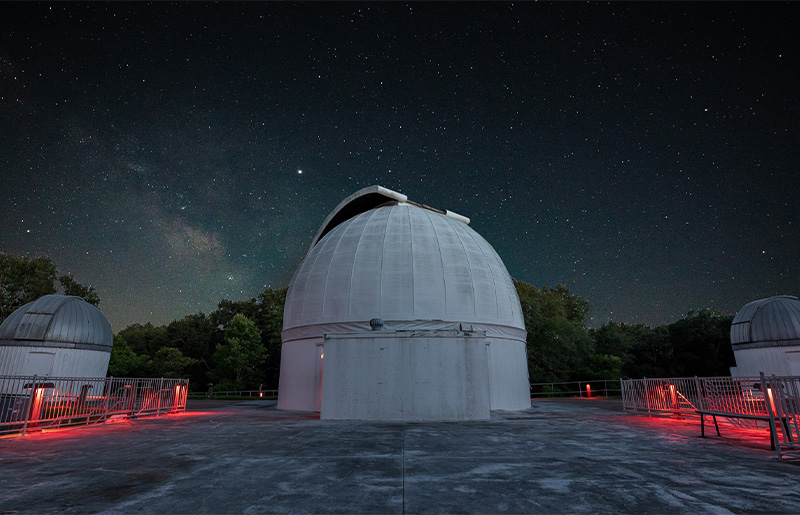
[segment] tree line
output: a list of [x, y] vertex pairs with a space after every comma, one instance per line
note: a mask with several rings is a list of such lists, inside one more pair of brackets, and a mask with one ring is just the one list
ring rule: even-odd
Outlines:
[[32, 258], [11, 256], [0, 252], [0, 322], [20, 307], [45, 295], [60, 293], [82, 297], [88, 302], [96, 306], [101, 302], [94, 286], [86, 286], [76, 281], [71, 275], [65, 274], [59, 275], [57, 268], [50, 258], [44, 257]]
[[162, 326], [132, 324], [115, 335], [108, 375], [144, 377], [189, 377], [193, 390], [204, 389], [208, 383], [213, 383], [216, 390], [277, 389], [280, 365], [281, 335], [286, 288], [280, 289], [266, 289], [256, 297], [245, 301], [222, 300], [211, 314], [196, 313]]
[[[735, 362], [729, 338], [732, 317], [709, 310], [690, 311], [685, 317], [671, 324], [656, 327], [609, 322], [594, 330], [585, 325], [590, 303], [564, 286], [538, 288], [525, 282], [515, 281], [527, 330], [527, 359], [531, 382], [555, 382], [628, 377], [679, 377], [728, 375]], [[281, 335], [286, 289], [267, 289], [253, 298], [241, 301], [221, 300], [214, 312], [192, 314], [165, 325], [133, 324], [115, 334], [108, 375], [139, 377], [189, 377], [193, 390], [205, 389], [208, 383], [214, 383], [216, 390], [277, 389], [280, 369]], [[100, 300], [93, 287], [81, 285], [68, 275], [58, 275], [55, 265], [47, 258], [14, 258], [0, 253], [0, 321], [18, 307], [45, 294], [58, 292], [80, 296], [97, 306]]]
[[537, 288], [527, 283], [515, 281], [521, 303], [527, 331], [527, 358], [531, 382], [557, 382], [590, 379], [610, 379], [652, 377], [728, 376], [735, 361], [729, 335], [733, 316], [706, 309], [689, 311], [682, 319], [670, 324], [654, 327], [638, 324], [632, 325], [610, 321], [595, 329], [588, 328], [585, 322], [590, 303], [564, 286]]

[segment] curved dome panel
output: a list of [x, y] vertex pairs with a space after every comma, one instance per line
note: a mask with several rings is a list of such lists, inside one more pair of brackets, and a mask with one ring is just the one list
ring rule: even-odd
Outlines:
[[756, 344], [780, 346], [800, 343], [800, 302], [797, 297], [789, 296], [776, 296], [750, 302], [741, 309], [734, 318], [731, 327], [731, 344], [738, 345]]
[[17, 309], [0, 326], [0, 345], [77, 348], [110, 352], [113, 344], [113, 336], [110, 324], [100, 310], [79, 297], [60, 295], [46, 295]]
[[381, 206], [359, 214], [337, 225], [313, 247], [293, 278], [288, 291], [284, 319], [284, 332], [289, 333], [293, 328], [337, 324], [358, 324], [369, 330], [369, 319], [382, 318], [389, 329], [424, 328], [420, 322], [467, 324], [480, 324], [483, 331], [511, 333], [524, 339], [524, 323], [517, 293], [505, 266], [489, 243], [465, 223], [455, 218], [406, 203]]

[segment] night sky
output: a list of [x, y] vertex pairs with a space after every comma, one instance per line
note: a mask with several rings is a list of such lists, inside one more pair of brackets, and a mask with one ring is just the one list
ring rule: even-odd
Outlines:
[[326, 215], [347, 195], [374, 183], [402, 192], [410, 199], [471, 217], [471, 226], [495, 247], [513, 277], [538, 286], [565, 285], [592, 303], [590, 326], [612, 321], [658, 325], [675, 321], [692, 309], [709, 307], [731, 315], [747, 302], [770, 295], [800, 293], [800, 169], [800, 4], [670, 3], [491, 3], [470, 4], [173, 3], [0, 4], [0, 251], [16, 256], [47, 256], [82, 283], [94, 285], [115, 332], [134, 322], [163, 324], [191, 313], [213, 311], [221, 299], [243, 300], [287, 284]]

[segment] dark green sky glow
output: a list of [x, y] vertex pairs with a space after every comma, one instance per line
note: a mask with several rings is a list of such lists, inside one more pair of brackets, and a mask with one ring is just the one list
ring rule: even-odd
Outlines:
[[285, 287], [321, 222], [341, 199], [362, 187], [376, 183], [409, 195], [409, 199], [462, 213], [497, 250], [513, 277], [538, 286], [564, 284], [592, 303], [592, 326], [608, 320], [654, 325], [671, 322], [692, 309], [710, 307], [730, 314], [756, 297], [800, 293], [799, 179], [800, 4], [664, 3], [291, 4], [287, 3], [215, 3], [1, 4], [0, 87], [0, 251], [16, 255], [46, 255], [81, 282], [95, 285], [115, 332], [134, 322], [165, 323], [196, 311], [210, 312], [222, 298], [248, 299], [267, 287]]

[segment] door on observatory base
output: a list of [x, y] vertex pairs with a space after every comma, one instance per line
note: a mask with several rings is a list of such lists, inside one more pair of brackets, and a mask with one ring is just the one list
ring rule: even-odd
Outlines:
[[55, 354], [51, 352], [30, 352], [26, 359], [23, 375], [35, 375], [40, 377], [45, 376], [50, 376], [52, 372]]
[[324, 348], [324, 344], [317, 344], [317, 348], [315, 372], [316, 383], [315, 388], [316, 395], [315, 404], [315, 408], [317, 412], [321, 412], [322, 389], [323, 373]]

